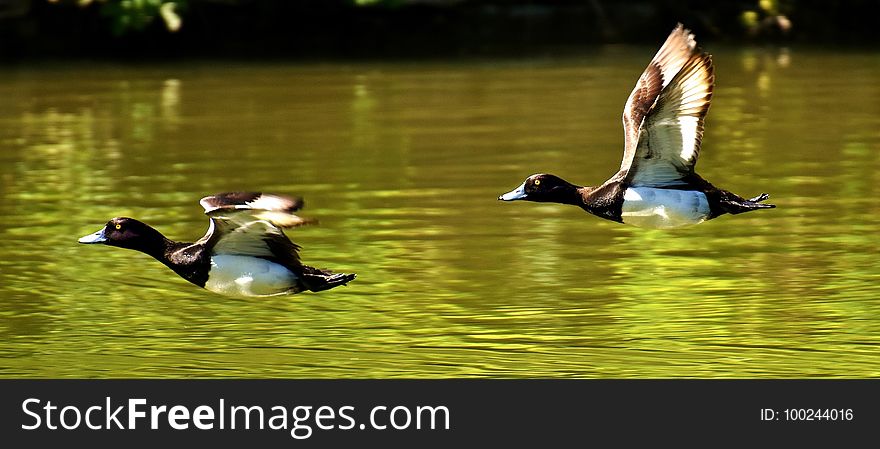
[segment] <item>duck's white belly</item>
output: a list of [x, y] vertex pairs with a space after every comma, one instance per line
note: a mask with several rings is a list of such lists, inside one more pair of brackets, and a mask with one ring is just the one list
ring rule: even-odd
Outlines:
[[270, 261], [254, 257], [230, 255], [216, 255], [211, 257], [211, 267], [208, 280], [205, 285], [206, 289], [223, 295], [244, 297], [283, 294], [296, 285], [297, 276], [285, 267]]
[[708, 217], [710, 210], [707, 198], [702, 192], [670, 189], [661, 189], [646, 187], [629, 187], [624, 193], [624, 199], [621, 216], [624, 223], [646, 228], [665, 229], [697, 224], [703, 221]]

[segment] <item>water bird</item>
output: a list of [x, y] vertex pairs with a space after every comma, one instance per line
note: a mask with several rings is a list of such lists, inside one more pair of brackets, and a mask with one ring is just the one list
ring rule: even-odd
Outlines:
[[679, 23], [653, 58], [638, 80], [625, 105], [623, 114], [624, 140], [623, 158], [619, 171], [600, 186], [577, 186], [551, 174], [535, 174], [530, 176], [517, 188], [500, 196], [498, 200], [509, 201], [522, 200], [576, 205], [601, 218], [646, 228], [662, 229], [693, 225], [726, 214], [738, 214], [760, 209], [775, 208], [772, 204], [760, 203], [770, 197], [766, 192], [748, 199], [714, 186], [696, 173], [694, 167], [700, 152], [705, 118], [713, 92], [715, 78], [712, 57], [698, 48], [693, 34]]
[[168, 239], [152, 227], [135, 219], [124, 217], [112, 218], [101, 230], [78, 239], [79, 243], [107, 245], [136, 250], [147, 254], [161, 262], [187, 281], [216, 293], [238, 297], [268, 296], [294, 294], [304, 291], [318, 292], [346, 284], [355, 279], [356, 274], [335, 273], [301, 264], [299, 253], [300, 247], [288, 239], [283, 230], [317, 222], [294, 214], [305, 205], [302, 198], [251, 192], [229, 192], [201, 198], [200, 203], [210, 221], [209, 229], [203, 237], [194, 243], [179, 242]]

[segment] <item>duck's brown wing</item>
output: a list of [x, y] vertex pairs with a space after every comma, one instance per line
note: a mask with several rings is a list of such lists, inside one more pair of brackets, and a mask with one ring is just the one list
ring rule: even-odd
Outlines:
[[302, 197], [292, 197], [254, 192], [228, 192], [202, 198], [200, 202], [207, 215], [211, 216], [218, 211], [250, 210], [253, 215], [258, 215], [280, 227], [286, 228], [315, 223], [314, 220], [301, 218], [293, 213], [299, 210], [305, 205]]
[[625, 149], [620, 172], [631, 185], [667, 186], [683, 183], [682, 178], [692, 172], [699, 153], [703, 131], [703, 121], [708, 109], [714, 84], [714, 70], [710, 56], [697, 49], [693, 34], [679, 24], [672, 32], [640, 78], [628, 100], [624, 112]]

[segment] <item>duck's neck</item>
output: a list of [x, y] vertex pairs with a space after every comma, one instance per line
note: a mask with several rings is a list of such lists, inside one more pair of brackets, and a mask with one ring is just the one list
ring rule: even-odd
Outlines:
[[137, 238], [124, 240], [113, 245], [129, 249], [135, 250], [149, 255], [160, 261], [164, 262], [163, 258], [167, 251], [174, 243], [152, 227], [147, 226], [145, 229], [141, 229]]
[[160, 255], [150, 254], [155, 258], [171, 269], [180, 276], [193, 284], [203, 287], [207, 281], [208, 271], [210, 264], [210, 257], [204, 250], [203, 245], [186, 242], [178, 242], [167, 239], [164, 240], [165, 248]]
[[585, 187], [569, 184], [569, 185], [555, 189], [553, 193], [552, 200], [554, 202], [573, 205], [586, 209], [588, 206], [585, 200], [586, 195], [595, 188], [591, 187]]
[[149, 245], [143, 248], [135, 248], [138, 250], [153, 257], [170, 268], [176, 271], [175, 266], [176, 264], [172, 257], [175, 251], [179, 250], [182, 245], [179, 243], [166, 238], [160, 234], [161, 240], [158, 239]]
[[149, 255], [170, 268], [179, 274], [184, 275], [180, 272], [185, 269], [189, 261], [187, 257], [181, 257], [181, 253], [186, 253], [186, 248], [192, 246], [193, 243], [177, 242], [167, 238], [155, 229], [151, 228], [152, 235], [148, 238], [142, 239], [143, 243], [131, 248]]

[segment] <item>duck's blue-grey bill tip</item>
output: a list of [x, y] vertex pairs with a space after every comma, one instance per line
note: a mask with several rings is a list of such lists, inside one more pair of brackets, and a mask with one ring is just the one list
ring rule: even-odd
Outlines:
[[106, 242], [106, 238], [104, 234], [104, 229], [91, 234], [81, 237], [78, 241], [79, 243], [90, 244], [101, 243]]
[[524, 184], [511, 191], [500, 196], [498, 199], [504, 201], [510, 201], [521, 200], [525, 198], [526, 196], [524, 189], [526, 188]]

